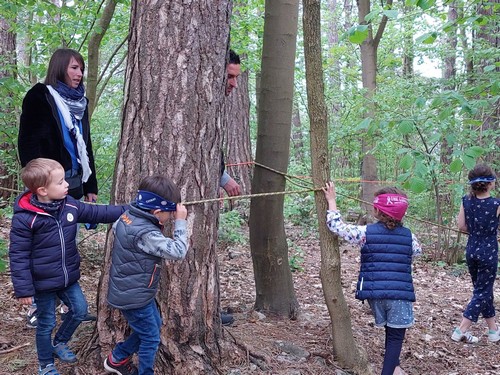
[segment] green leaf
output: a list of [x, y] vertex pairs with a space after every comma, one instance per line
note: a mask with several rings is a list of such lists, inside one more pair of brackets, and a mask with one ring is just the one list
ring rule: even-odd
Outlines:
[[405, 135], [409, 134], [413, 131], [414, 127], [413, 125], [413, 121], [409, 120], [402, 120], [399, 124], [398, 131], [402, 134], [400, 135]]
[[486, 72], [490, 72], [495, 70], [496, 68], [496, 66], [494, 65], [489, 65], [485, 67], [484, 66], [484, 71]]
[[412, 155], [409, 153], [408, 153], [400, 160], [399, 164], [400, 168], [406, 171], [408, 170], [413, 166], [414, 162]]
[[417, 2], [417, 6], [421, 8], [422, 10], [426, 10], [433, 6], [435, 4], [435, 0], [418, 0]]
[[465, 150], [465, 154], [468, 156], [475, 158], [477, 158], [484, 154], [485, 150], [485, 149], [479, 146], [472, 146]]
[[472, 169], [476, 164], [476, 159], [470, 156], [466, 155], [464, 155], [463, 158], [463, 162], [467, 169]]
[[449, 118], [452, 114], [453, 112], [453, 108], [449, 107], [444, 107], [444, 109], [438, 114], [438, 118], [441, 122], [442, 121]]
[[361, 130], [365, 130], [368, 129], [372, 121], [372, 119], [370, 118], [366, 118], [362, 121], [361, 121], [355, 129], [357, 131]]
[[463, 166], [463, 164], [462, 160], [458, 159], [455, 159], [450, 163], [449, 168], [450, 172], [453, 173], [457, 173], [461, 171]]
[[416, 43], [428, 44], [432, 44], [436, 40], [438, 35], [437, 32], [428, 32], [430, 33], [426, 33], [420, 36], [416, 39]]
[[384, 10], [383, 13], [387, 18], [392, 19], [396, 19], [398, 15], [398, 10], [394, 10], [390, 9], [392, 10]]
[[418, 97], [416, 101], [415, 102], [416, 107], [419, 108], [423, 108], [426, 102], [425, 98], [421, 97]]
[[375, 10], [367, 14], [364, 19], [366, 23], [367, 22], [371, 22], [374, 18], [375, 19], [379, 13], [379, 11]]
[[426, 190], [427, 186], [425, 180], [419, 177], [411, 177], [409, 180], [409, 187], [411, 191], [418, 194]]
[[362, 44], [368, 36], [368, 25], [358, 25], [350, 28], [348, 32], [348, 38], [351, 43], [360, 44]]

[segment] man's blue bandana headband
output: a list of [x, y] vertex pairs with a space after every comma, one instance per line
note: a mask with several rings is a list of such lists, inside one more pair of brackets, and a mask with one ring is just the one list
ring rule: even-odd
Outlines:
[[136, 202], [137, 206], [143, 209], [152, 210], [158, 209], [162, 211], [176, 211], [176, 203], [169, 201], [154, 193], [147, 191], [139, 190], [136, 198]]
[[478, 182], [491, 182], [496, 181], [496, 177], [492, 175], [490, 176], [482, 176], [475, 178], [471, 180], [467, 183], [471, 185]]

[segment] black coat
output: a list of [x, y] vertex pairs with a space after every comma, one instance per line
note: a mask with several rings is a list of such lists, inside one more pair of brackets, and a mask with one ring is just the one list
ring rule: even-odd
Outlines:
[[[66, 172], [72, 168], [71, 156], [64, 145], [64, 138], [62, 126], [54, 99], [44, 84], [38, 83], [27, 92], [23, 101], [18, 140], [18, 150], [21, 163], [23, 167], [31, 160], [40, 157], [52, 159], [58, 161], [63, 167]], [[83, 184], [83, 194], [98, 193], [95, 164], [90, 133], [90, 129], [87, 106], [82, 121], [82, 135], [87, 147], [90, 168], [92, 172], [87, 182]], [[81, 198], [69, 193], [76, 198]]]

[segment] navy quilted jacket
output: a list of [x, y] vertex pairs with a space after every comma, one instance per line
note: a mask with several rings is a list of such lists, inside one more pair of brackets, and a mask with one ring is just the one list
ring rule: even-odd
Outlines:
[[35, 296], [35, 292], [52, 291], [59, 290], [67, 287], [78, 281], [80, 277], [80, 257], [76, 243], [76, 236], [79, 223], [111, 223], [117, 220], [128, 206], [97, 205], [84, 203], [67, 196], [57, 218], [30, 204], [31, 192], [25, 192], [16, 199], [10, 234], [10, 243], [9, 252], [11, 276], [16, 298]]
[[412, 237], [411, 232], [408, 228], [402, 227], [398, 227], [392, 230], [387, 229], [384, 224], [379, 222], [379, 223], [368, 225], [366, 233], [366, 242], [361, 251], [361, 264], [359, 277], [357, 285], [356, 298], [361, 300], [368, 299], [391, 299], [415, 301], [415, 296], [411, 273], [412, 255]]

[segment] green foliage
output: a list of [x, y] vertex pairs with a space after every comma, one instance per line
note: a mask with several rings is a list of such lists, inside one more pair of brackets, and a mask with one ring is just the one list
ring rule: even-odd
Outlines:
[[291, 240], [287, 239], [287, 243], [289, 251], [289, 265], [292, 272], [297, 272], [295, 271], [303, 272], [304, 270], [303, 266], [304, 260], [304, 252], [302, 248], [291, 241]]
[[0, 273], [4, 272], [6, 268], [7, 260], [8, 249], [6, 241], [4, 239], [0, 238]]
[[285, 196], [285, 200], [284, 213], [285, 218], [295, 225], [309, 225], [315, 222], [315, 210], [314, 199], [312, 195], [310, 194], [303, 196], [298, 196], [297, 194]]
[[248, 242], [244, 230], [243, 225], [247, 225], [246, 224], [240, 213], [236, 210], [232, 210], [225, 212], [221, 213], [219, 217], [219, 230], [218, 232], [219, 240], [228, 244], [244, 244]]

